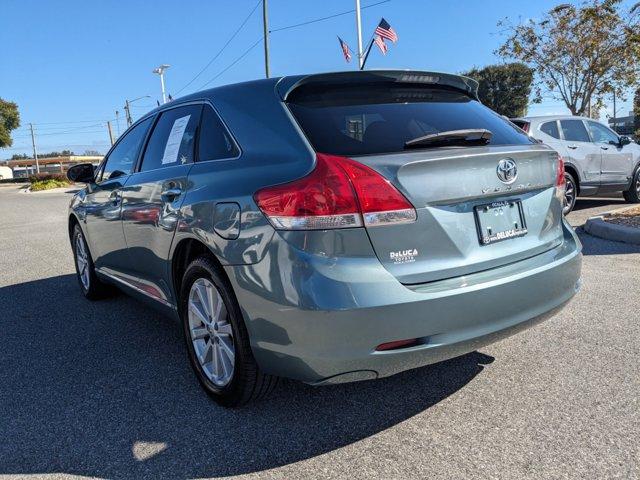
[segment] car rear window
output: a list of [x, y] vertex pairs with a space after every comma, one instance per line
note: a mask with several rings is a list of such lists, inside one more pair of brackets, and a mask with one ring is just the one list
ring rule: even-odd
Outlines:
[[447, 131], [469, 129], [487, 129], [492, 132], [491, 145], [517, 145], [534, 143], [524, 132], [479, 102], [456, 90], [430, 86], [413, 86], [405, 84], [384, 83], [375, 85], [301, 86], [291, 94], [287, 104], [316, 151], [344, 155], [361, 155], [400, 152], [404, 150], [405, 142], [421, 136]]
[[544, 122], [540, 127], [540, 130], [544, 133], [551, 136], [552, 137], [558, 139], [560, 139], [559, 128], [558, 130], [557, 122], [555, 121]]

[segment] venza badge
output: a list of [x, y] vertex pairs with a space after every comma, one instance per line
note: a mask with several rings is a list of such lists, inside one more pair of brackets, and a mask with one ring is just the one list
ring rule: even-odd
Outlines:
[[515, 181], [517, 177], [517, 166], [514, 160], [510, 158], [506, 158], [499, 161], [497, 168], [497, 175], [500, 180], [505, 184], [509, 184]]

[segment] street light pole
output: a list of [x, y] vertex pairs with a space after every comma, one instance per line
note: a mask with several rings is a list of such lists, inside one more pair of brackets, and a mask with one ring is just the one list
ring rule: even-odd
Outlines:
[[267, 0], [263, 0], [263, 41], [264, 45], [265, 67], [265, 72], [266, 78], [270, 77], [269, 52], [269, 41], [268, 18], [268, 11]]
[[150, 98], [150, 95], [143, 95], [145, 96], [138, 97], [132, 100], [130, 100], [126, 99], [124, 108], [126, 115], [127, 125], [128, 127], [132, 125], [133, 121], [132, 120], [130, 109], [130, 104], [141, 99], [146, 98]]
[[356, 21], [357, 33], [358, 55], [359, 69], [362, 70], [364, 61], [362, 47], [362, 34], [361, 19], [361, 15], [360, 0], [355, 0]]
[[166, 95], [165, 88], [164, 75], [164, 71], [171, 67], [167, 64], [163, 64], [158, 67], [152, 70], [154, 71], [151, 72], [158, 74], [160, 77], [162, 94], [163, 104], [166, 103]]

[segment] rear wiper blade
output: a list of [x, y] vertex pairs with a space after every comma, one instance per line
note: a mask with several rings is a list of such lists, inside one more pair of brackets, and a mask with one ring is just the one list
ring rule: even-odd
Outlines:
[[467, 145], [485, 145], [489, 143], [492, 136], [492, 132], [486, 129], [466, 129], [462, 130], [455, 130], [447, 131], [421, 136], [405, 142], [404, 149], [434, 145], [444, 144]]

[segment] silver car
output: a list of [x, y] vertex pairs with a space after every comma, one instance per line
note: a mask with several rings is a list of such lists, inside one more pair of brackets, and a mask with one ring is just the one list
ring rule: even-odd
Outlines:
[[627, 136], [620, 136], [608, 127], [590, 118], [571, 116], [544, 116], [513, 119], [512, 121], [534, 138], [550, 146], [564, 158], [566, 183], [564, 214], [573, 210], [577, 196], [585, 196], [604, 193], [622, 192], [626, 201], [637, 204], [640, 200], [640, 146], [633, 142]]
[[201, 386], [219, 402], [233, 407], [261, 396], [273, 388], [279, 376], [317, 385], [375, 379], [470, 352], [550, 317], [572, 298], [580, 287], [581, 245], [563, 216], [564, 166], [558, 154], [478, 102], [476, 82], [453, 74], [408, 71], [367, 71], [288, 76], [214, 88], [173, 101], [143, 116], [120, 137], [97, 170], [86, 164], [69, 169], [69, 178], [87, 183], [70, 204], [68, 224], [81, 293], [90, 300], [102, 298], [113, 284], [181, 321], [188, 355]]

